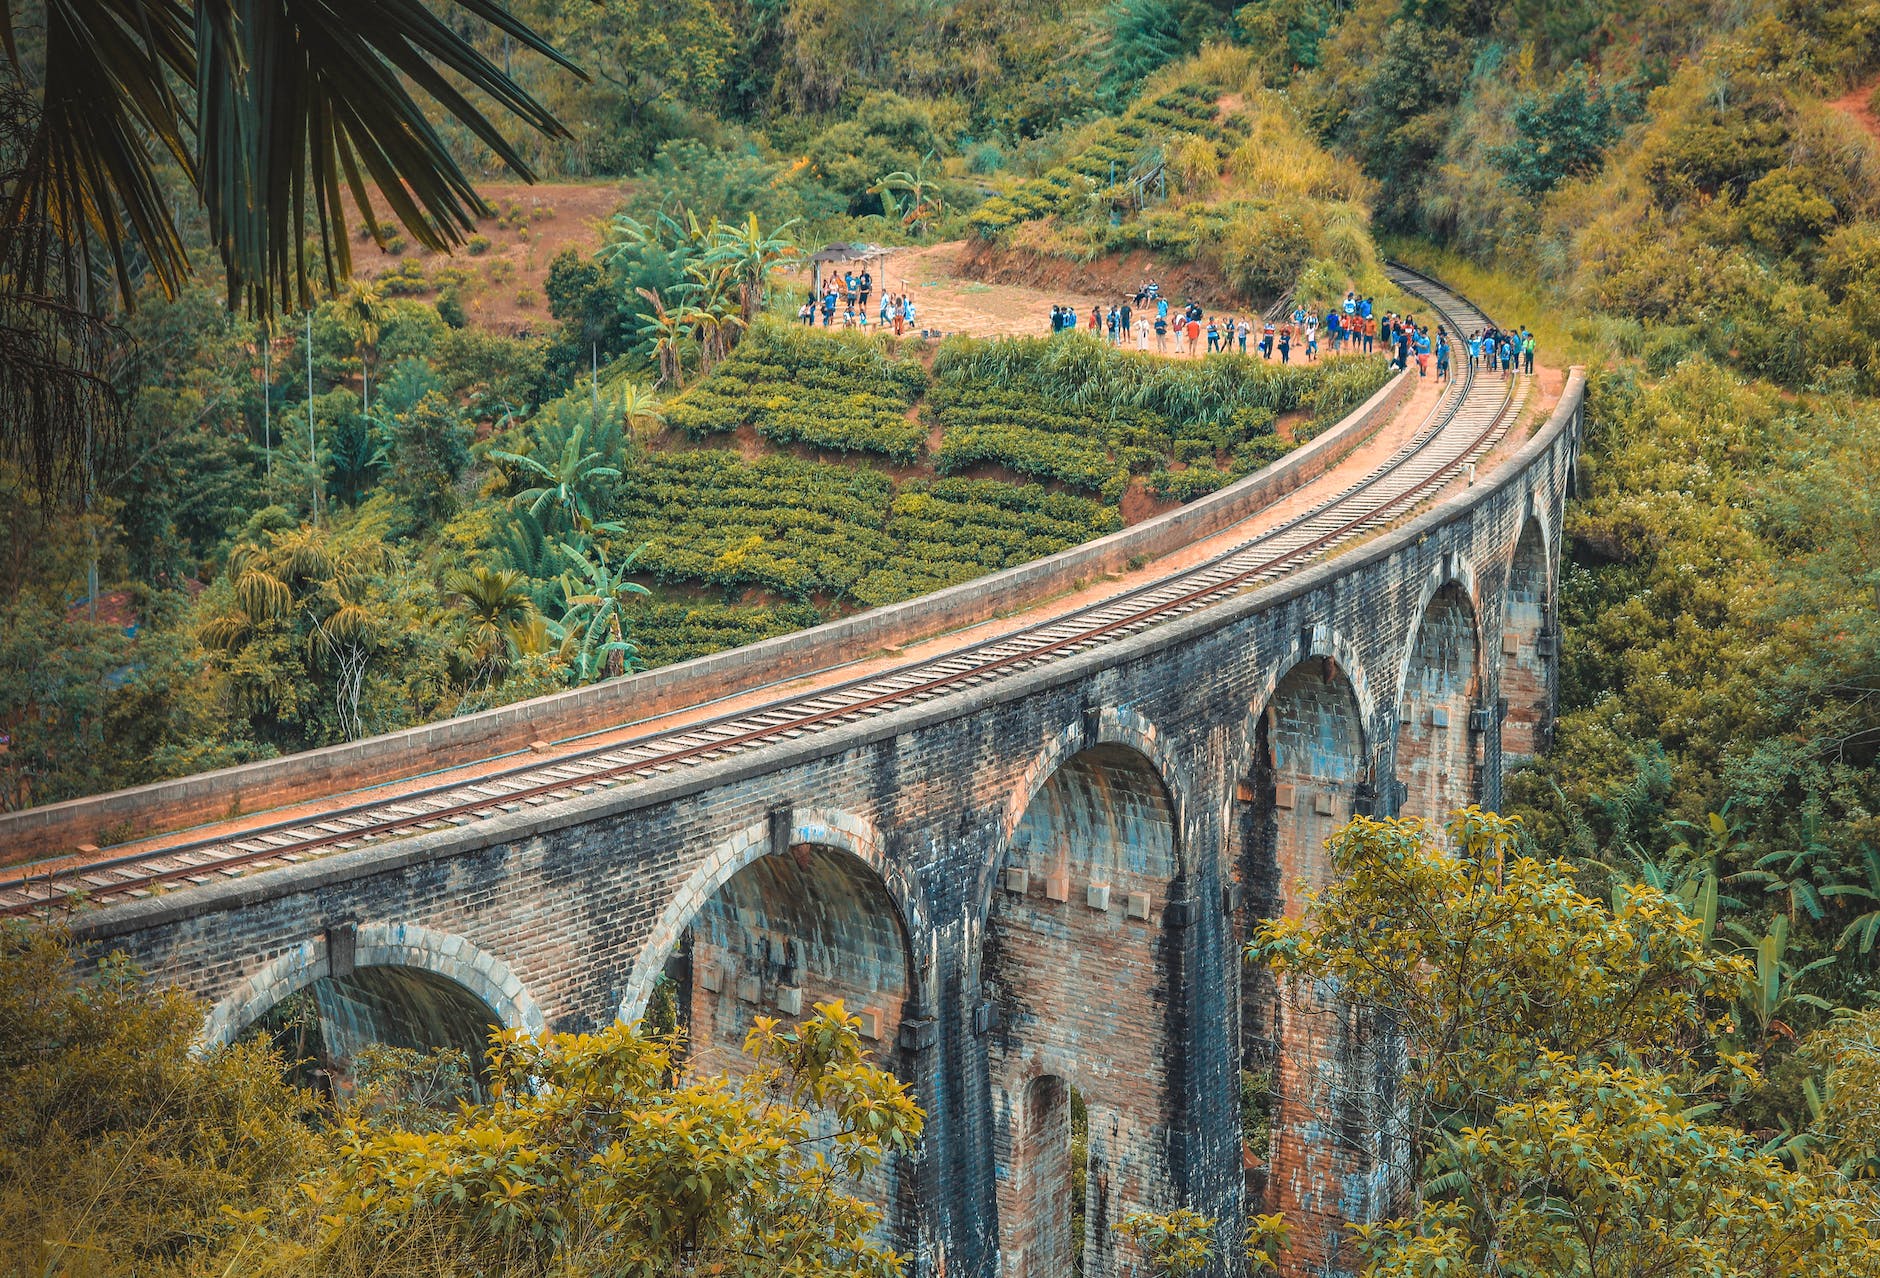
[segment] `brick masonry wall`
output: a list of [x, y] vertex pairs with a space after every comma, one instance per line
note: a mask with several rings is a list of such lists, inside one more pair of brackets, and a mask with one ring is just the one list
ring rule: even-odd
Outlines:
[[[1233, 1238], [1249, 1202], [1237, 1114], [1244, 1046], [1275, 1026], [1282, 1110], [1264, 1193], [1311, 1203], [1289, 1271], [1341, 1272], [1349, 1259], [1323, 1264], [1332, 1217], [1376, 1212], [1402, 1180], [1373, 1123], [1389, 1053], [1339, 1012], [1334, 991], [1276, 992], [1245, 983], [1238, 949], [1251, 912], [1295, 907], [1297, 881], [1322, 872], [1322, 836], [1358, 805], [1393, 806], [1403, 675], [1430, 598], [1454, 580], [1496, 632], [1478, 636], [1485, 704], [1502, 696], [1501, 630], [1516, 542], [1530, 519], [1557, 530], [1576, 440], [1577, 377], [1560, 416], [1502, 473], [1378, 540], [1287, 581], [1099, 649], [917, 708], [578, 800], [80, 916], [77, 934], [98, 949], [116, 948], [213, 1005], [206, 1034], [225, 1037], [350, 950], [357, 966], [414, 966], [461, 983], [504, 1024], [580, 1029], [636, 1013], [686, 935], [751, 958], [758, 936], [789, 930], [816, 979], [893, 1004], [892, 928], [854, 920], [893, 909], [907, 935], [899, 1030], [880, 1050], [930, 1114], [923, 1149], [896, 1172], [892, 1228], [913, 1276], [999, 1274], [1004, 1239], [1031, 1227], [1000, 1188], [1000, 1169], [1038, 1160], [1012, 1141], [1022, 1071], [1091, 1085], [1093, 1178], [1108, 1220], [1122, 1200], [1187, 1207], [1218, 1217]], [[1090, 961], [1091, 925], [1027, 878], [1021, 902], [1001, 874], [1017, 858], [1041, 872], [1067, 817], [1096, 822], [1071, 840], [1110, 856], [1114, 880], [1154, 892], [1151, 919], [1131, 921], [1114, 901], [1104, 923], [1111, 972]], [[805, 894], [839, 882], [852, 901], [803, 912], [785, 880], [711, 904], [750, 865], [804, 843], [831, 850], [867, 869], [861, 878], [811, 875]], [[1502, 725], [1491, 716], [1483, 743], [1481, 791], [1498, 799]], [[1021, 988], [1031, 1020], [998, 1020], [1003, 992]], [[1130, 1016], [1088, 1016], [1093, 986]], [[1293, 808], [1269, 792], [1292, 776]], [[1143, 1071], [1123, 1092], [1119, 1061]], [[765, 920], [735, 913], [762, 900]], [[1308, 1100], [1335, 1121], [1304, 1118]]]
[[1551, 564], [1539, 522], [1531, 521], [1524, 528], [1511, 565], [1505, 599], [1501, 643], [1501, 697], [1507, 707], [1502, 728], [1502, 750], [1509, 763], [1538, 753], [1546, 743], [1554, 708], [1557, 635], [1551, 633]]

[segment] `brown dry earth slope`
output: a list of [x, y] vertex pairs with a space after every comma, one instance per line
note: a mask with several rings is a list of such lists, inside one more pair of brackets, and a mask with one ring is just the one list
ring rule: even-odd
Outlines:
[[473, 326], [513, 335], [550, 325], [544, 289], [554, 256], [571, 247], [586, 257], [602, 244], [607, 223], [622, 203], [625, 188], [617, 181], [588, 183], [541, 183], [499, 182], [480, 184], [478, 190], [498, 216], [479, 221], [476, 232], [488, 242], [487, 248], [460, 247], [454, 254], [430, 253], [411, 246], [396, 254], [379, 251], [369, 239], [355, 246], [355, 265], [361, 275], [383, 281], [415, 261], [427, 286], [408, 295], [429, 299], [448, 288], [455, 292]]

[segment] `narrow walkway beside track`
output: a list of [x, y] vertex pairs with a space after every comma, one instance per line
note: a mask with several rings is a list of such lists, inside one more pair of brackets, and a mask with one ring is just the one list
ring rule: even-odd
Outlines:
[[[1109, 643], [1275, 581], [1400, 522], [1452, 486], [1471, 482], [1476, 465], [1532, 420], [1531, 379], [1462, 369], [1453, 383], [1422, 382], [1380, 434], [1335, 469], [1230, 529], [1131, 572], [1004, 618], [732, 698], [553, 744], [521, 761], [511, 755], [153, 838], [38, 867], [0, 881], [0, 914], [31, 914], [82, 900], [102, 903], [245, 874], [425, 830], [465, 824], [725, 758], [937, 699]], [[1485, 327], [1488, 318], [1452, 292], [1413, 272], [1392, 268], [1397, 283], [1425, 299], [1454, 333]]]

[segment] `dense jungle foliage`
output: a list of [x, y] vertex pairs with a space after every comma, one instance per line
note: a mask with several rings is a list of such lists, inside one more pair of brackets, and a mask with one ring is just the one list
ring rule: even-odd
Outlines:
[[[1125, 490], [1186, 499], [1276, 456], [1278, 415], [1309, 408], [1321, 424], [1375, 385], [1376, 364], [1281, 375], [1227, 358], [1202, 370], [1104, 351], [1084, 339], [940, 345], [802, 333], [777, 320], [793, 251], [837, 238], [908, 244], [961, 236], [994, 253], [1195, 273], [1231, 304], [1380, 293], [1377, 239], [1542, 337], [1543, 364], [1590, 363], [1586, 450], [1563, 541], [1561, 710], [1550, 751], [1508, 783], [1522, 826], [1464, 824], [1472, 863], [1397, 827], [1355, 827], [1335, 847], [1359, 873], [1302, 925], [1274, 925], [1257, 957], [1305, 976], [1365, 977], [1363, 999], [1425, 1035], [1410, 1076], [1427, 1176], [1415, 1215], [1364, 1237], [1376, 1273], [1871, 1273], [1880, 910], [1880, 3], [1788, 0], [1289, 0], [917, 5], [900, 0], [520, 0], [515, 9], [590, 73], [583, 81], [476, 23], [463, 34], [568, 126], [515, 144], [545, 176], [626, 178], [599, 250], [556, 259], [530, 337], [467, 326], [452, 275], [344, 285], [266, 335], [224, 308], [219, 278], [167, 299], [151, 286], [106, 345], [121, 425], [87, 454], [93, 496], [80, 502], [12, 460], [1, 465], [0, 802], [38, 802], [384, 731], [778, 633], [1034, 557], [1118, 527]], [[37, 1042], [126, 1034], [100, 1061], [146, 1060], [149, 1092], [194, 1107], [183, 1126], [135, 1127], [147, 1191], [188, 1207], [134, 1246], [185, 1271], [270, 1225], [265, 1194], [337, 1155], [276, 1147], [301, 1133], [261, 1056], [187, 1058], [185, 1010], [87, 1020], [133, 1000], [115, 972], [81, 989], [56, 955], [16, 946], [8, 960], [83, 1024], [0, 1036], [9, 1078], [31, 1080]], [[133, 1126], [119, 1109], [68, 1114], [38, 1085], [4, 1089], [8, 1188], [71, 1184], [7, 1219], [98, 1195], [99, 1156]], [[1172, 1218], [1133, 1226], [1158, 1273], [1220, 1248], [1202, 1223]], [[292, 1235], [309, 1272], [399, 1226], [359, 1211], [336, 1234]], [[1418, 977], [1488, 918], [1504, 948], [1442, 990]], [[1652, 1016], [1615, 1019], [1607, 982], [1640, 973], [1656, 942]], [[440, 137], [482, 176], [501, 171], [488, 139], [429, 107]], [[1558, 946], [1523, 920], [1568, 919], [1589, 948], [1550, 968], [1515, 961]], [[465, 1244], [459, 1215], [417, 1221], [434, 1256]], [[657, 1050], [622, 1043], [638, 1087], [664, 1084]], [[346, 1156], [390, 1173], [393, 1151], [358, 1130]], [[1366, 966], [1370, 924], [1394, 930], [1393, 966]], [[1524, 1019], [1481, 1025], [1517, 988]], [[210, 230], [188, 205], [183, 230], [201, 248]], [[1604, 1219], [1610, 1253], [1581, 1241]]]

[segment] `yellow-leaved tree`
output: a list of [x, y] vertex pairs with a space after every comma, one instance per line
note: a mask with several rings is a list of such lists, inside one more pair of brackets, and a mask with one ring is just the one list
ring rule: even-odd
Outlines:
[[1373, 1278], [1547, 1274], [1559, 1278], [1695, 1274], [1791, 1278], [1817, 1274], [1880, 1275], [1880, 1246], [1869, 1232], [1870, 1200], [1840, 1167], [1790, 1141], [1786, 1163], [1754, 1136], [1723, 1121], [1724, 1105], [1756, 1080], [1748, 1057], [1728, 1051], [1728, 1008], [1747, 984], [1748, 965], [1707, 946], [1703, 927], [1672, 896], [1640, 884], [1619, 892], [1612, 907], [1576, 890], [1571, 866], [1522, 856], [1517, 822], [1472, 808], [1456, 814], [1444, 841], [1421, 822], [1355, 819], [1330, 840], [1334, 884], [1309, 896], [1302, 916], [1263, 924], [1248, 952], [1284, 975], [1334, 983], [1351, 1006], [1402, 1039], [1401, 1121], [1423, 1176], [1404, 1216], [1357, 1230]]
[[[882, 1212], [856, 1194], [856, 1181], [892, 1153], [913, 1148], [923, 1117], [902, 1083], [867, 1059], [856, 1020], [836, 1001], [789, 1029], [762, 1017], [745, 1044], [755, 1066], [742, 1079], [687, 1073], [676, 1056], [675, 1040], [617, 1024], [594, 1034], [497, 1035], [488, 1054], [492, 1100], [463, 1106], [454, 1119], [425, 1132], [359, 1123], [337, 1133], [335, 1157], [303, 1186], [307, 1204], [276, 1228], [266, 1253], [277, 1273], [605, 1274], [628, 1278], [670, 1278], [708, 1274], [723, 1278], [889, 1278], [900, 1273], [900, 1258], [876, 1239]], [[387, 1270], [384, 1256], [422, 1258]]]

